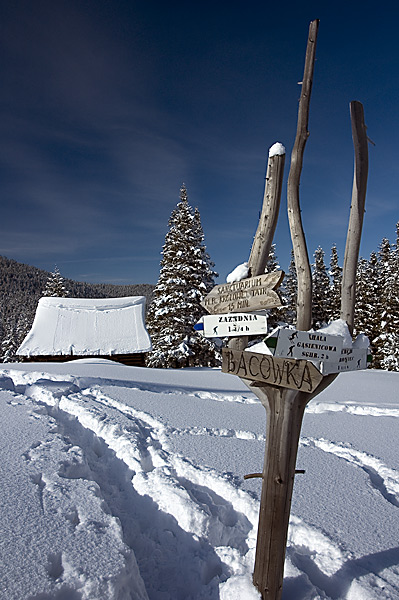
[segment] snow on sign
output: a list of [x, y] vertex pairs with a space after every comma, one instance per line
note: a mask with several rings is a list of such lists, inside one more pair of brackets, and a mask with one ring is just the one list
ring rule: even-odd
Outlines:
[[210, 313], [215, 314], [245, 312], [251, 312], [276, 307], [282, 305], [281, 300], [275, 290], [281, 283], [285, 273], [281, 271], [276, 271], [271, 273], [265, 274], [231, 283], [216, 285], [200, 304]]
[[317, 361], [333, 361], [337, 364], [340, 358], [343, 345], [343, 338], [340, 336], [325, 334], [318, 331], [314, 332], [300, 331], [284, 328], [280, 328], [278, 332], [277, 342], [274, 356], [279, 357], [284, 357]]
[[194, 328], [198, 330], [203, 330], [203, 335], [208, 338], [217, 337], [223, 337], [249, 335], [263, 334], [267, 333], [267, 317], [264, 315], [260, 315], [249, 313], [231, 313], [233, 314], [210, 315], [205, 315], [201, 320]]

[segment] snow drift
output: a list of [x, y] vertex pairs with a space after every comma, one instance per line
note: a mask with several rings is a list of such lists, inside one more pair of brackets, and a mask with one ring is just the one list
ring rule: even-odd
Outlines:
[[[260, 596], [251, 583], [260, 495], [260, 480], [243, 480], [245, 474], [261, 470], [265, 443], [265, 411], [251, 391], [241, 381], [216, 369], [161, 370], [127, 367], [104, 360], [81, 360], [63, 364], [4, 365], [0, 373], [0, 468], [1, 472], [0, 597], [10, 600], [254, 600]], [[370, 370], [341, 374], [329, 388], [309, 403], [306, 410], [298, 458], [298, 468], [307, 471], [295, 479], [286, 561], [283, 600], [396, 600], [399, 596], [399, 460], [396, 445], [399, 429], [398, 374]]]

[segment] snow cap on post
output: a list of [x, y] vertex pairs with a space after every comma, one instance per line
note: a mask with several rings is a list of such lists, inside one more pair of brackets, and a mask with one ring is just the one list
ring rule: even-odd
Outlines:
[[236, 267], [235, 267], [233, 271], [227, 275], [226, 280], [227, 283], [231, 283], [240, 281], [248, 277], [248, 262], [243, 262], [245, 263], [240, 264]]
[[285, 155], [286, 151], [284, 145], [279, 142], [274, 143], [269, 149], [269, 158], [278, 155]]

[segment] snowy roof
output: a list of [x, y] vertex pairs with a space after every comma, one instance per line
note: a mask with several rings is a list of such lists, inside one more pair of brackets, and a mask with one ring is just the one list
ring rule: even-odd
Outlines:
[[139, 353], [149, 351], [151, 347], [151, 340], [144, 325], [145, 296], [99, 299], [64, 298], [58, 297], [42, 297], [39, 301], [32, 327], [16, 354], [26, 356], [55, 355], [105, 355]]

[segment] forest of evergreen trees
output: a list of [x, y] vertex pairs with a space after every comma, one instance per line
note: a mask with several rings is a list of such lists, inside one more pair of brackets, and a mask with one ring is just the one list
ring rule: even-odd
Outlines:
[[[216, 274], [203, 242], [204, 238], [198, 210], [193, 211], [187, 202], [186, 190], [182, 187], [180, 202], [171, 217], [163, 251], [160, 276], [157, 286], [147, 284], [126, 286], [120, 285], [79, 283], [71, 280], [62, 280], [66, 293], [72, 297], [89, 297], [94, 298], [145, 295], [149, 308], [147, 318], [154, 348], [149, 361], [150, 366], [176, 366], [213, 365], [218, 355], [210, 340], [199, 337], [191, 328], [204, 312], [199, 303], [203, 296], [212, 288]], [[369, 337], [373, 358], [372, 367], [399, 372], [399, 222], [396, 226], [396, 239], [393, 244], [385, 237], [377, 250], [371, 253], [369, 259], [360, 258], [358, 266], [355, 320], [355, 334], [364, 333]], [[0, 361], [16, 361], [15, 352], [31, 326], [39, 298], [44, 295], [51, 273], [0, 256]], [[340, 293], [342, 272], [336, 247], [333, 245], [327, 266], [325, 253], [321, 247], [315, 249], [312, 269], [313, 289], [312, 326], [316, 328], [340, 317]], [[280, 291], [285, 306], [269, 311], [269, 328], [282, 323], [295, 325], [296, 299], [296, 272], [292, 253], [289, 268]], [[268, 263], [269, 272], [279, 268], [274, 245]]]
[[[0, 256], [0, 362], [16, 360], [15, 352], [28, 332], [32, 324], [39, 299], [44, 295], [53, 295], [45, 293], [48, 283], [55, 274]], [[99, 298], [133, 296], [141, 295], [147, 297], [147, 307], [150, 303], [154, 286], [149, 284], [126, 285], [96, 284], [77, 282], [67, 279], [61, 279], [68, 296], [79, 298]]]
[[[369, 259], [360, 258], [357, 271], [355, 320], [355, 334], [364, 333], [370, 340], [373, 359], [371, 367], [395, 371], [399, 371], [399, 221], [396, 226], [396, 241], [392, 244], [387, 237], [383, 239], [378, 249], [372, 252]], [[324, 250], [320, 247], [314, 252], [314, 262], [312, 266], [313, 294], [313, 305], [312, 309], [313, 329], [340, 317], [340, 296], [342, 269], [339, 265], [337, 250], [333, 245], [330, 256], [329, 267], [326, 266]], [[291, 255], [291, 263], [283, 285], [282, 292], [286, 305], [282, 309], [274, 310], [271, 316], [274, 321], [280, 320], [295, 325], [296, 279], [295, 265]]]

